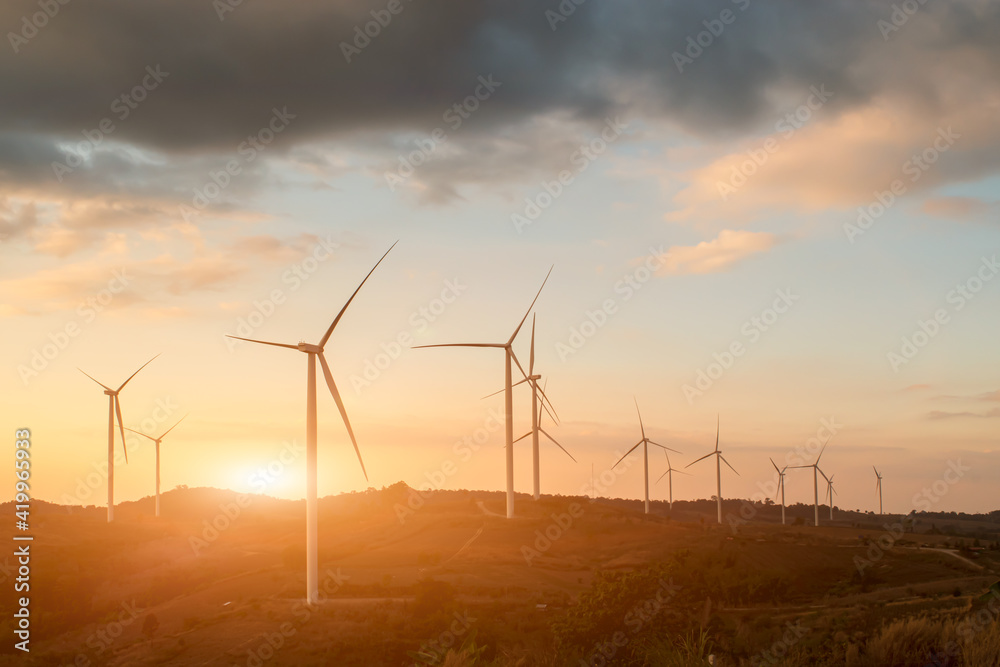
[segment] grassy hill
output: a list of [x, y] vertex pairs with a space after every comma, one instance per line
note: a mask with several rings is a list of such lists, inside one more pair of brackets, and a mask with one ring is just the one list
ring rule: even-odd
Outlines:
[[[152, 517], [152, 498], [117, 506], [115, 523], [108, 525], [104, 507], [68, 508], [37, 502], [33, 505], [32, 650], [27, 660], [7, 641], [0, 649], [0, 664], [75, 665], [411, 665], [423, 646], [429, 659], [463, 647], [483, 665], [644, 664], [703, 664], [711, 652], [717, 665], [764, 664], [874, 664], [893, 642], [915, 645], [912, 664], [925, 665], [934, 651], [946, 651], [959, 622], [984, 610], [993, 616], [972, 637], [977, 648], [1000, 640], [994, 613], [978, 598], [1000, 577], [1000, 527], [996, 515], [885, 517], [838, 511], [832, 524], [780, 526], [780, 509], [759, 504], [750, 515], [743, 500], [726, 501], [725, 515], [750, 519], [717, 526], [714, 501], [676, 502], [671, 515], [663, 502], [648, 516], [631, 500], [517, 496], [517, 519], [504, 519], [504, 494], [496, 492], [446, 491], [419, 495], [401, 483], [385, 489], [325, 498], [320, 501], [320, 571], [322, 604], [305, 606], [304, 503], [209, 489], [177, 489], [162, 495], [163, 518]], [[3, 598], [3, 620], [13, 617], [13, 592]], [[789, 516], [812, 519], [812, 507], [796, 507]], [[10, 591], [15, 573], [7, 561], [2, 576]], [[10, 503], [0, 506], [0, 515], [14, 512]]]

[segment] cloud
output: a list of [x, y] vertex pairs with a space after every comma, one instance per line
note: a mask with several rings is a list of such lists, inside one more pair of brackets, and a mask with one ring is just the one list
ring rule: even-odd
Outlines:
[[747, 257], [770, 249], [778, 242], [776, 236], [768, 233], [732, 230], [724, 230], [712, 241], [702, 242], [694, 246], [672, 246], [662, 258], [665, 264], [656, 275], [707, 274], [726, 271]]
[[936, 217], [950, 219], [967, 219], [982, 215], [990, 211], [993, 205], [979, 199], [970, 197], [939, 197], [927, 199], [923, 202], [921, 209], [924, 213]]
[[93, 258], [39, 269], [30, 274], [0, 280], [0, 302], [7, 304], [6, 314], [36, 315], [51, 312], [72, 311], [94, 298], [109, 299], [102, 307], [111, 310], [142, 305], [137, 312], [157, 318], [177, 317], [181, 313], [175, 299], [199, 293], [224, 291], [252, 273], [266, 267], [286, 265], [309, 255], [314, 244], [320, 241], [317, 236], [305, 233], [285, 238], [258, 235], [223, 244], [216, 250], [197, 250], [185, 257], [176, 257], [165, 252], [154, 257], [138, 260], [129, 256], [121, 234], [106, 234], [104, 252]]
[[[428, 130], [440, 124], [444, 112], [474, 93], [478, 77], [492, 74], [503, 85], [476, 115], [481, 130], [561, 110], [600, 123], [607, 114], [631, 112], [669, 120], [699, 135], [746, 130], [782, 111], [788, 94], [824, 82], [837, 92], [839, 105], [865, 104], [885, 90], [907, 89], [914, 99], [927, 101], [929, 93], [912, 57], [933, 46], [927, 61], [961, 51], [996, 62], [999, 49], [993, 37], [1000, 22], [1000, 10], [991, 4], [968, 0], [925, 6], [887, 43], [875, 24], [892, 13], [882, 2], [847, 0], [807, 3], [785, 0], [742, 4], [724, 0], [615, 3], [614, 8], [586, 2], [553, 31], [545, 11], [559, 11], [560, 0], [539, 3], [477, 2], [408, 3], [349, 63], [341, 45], [355, 40], [355, 32], [386, 6], [382, 0], [331, 3], [311, 0], [289, 4], [243, 3], [220, 20], [213, 5], [196, 0], [136, 5], [128, 0], [94, 0], [75, 12], [73, 21], [53, 20], [1, 68], [0, 131], [33, 127], [37, 132], [77, 139], [107, 117], [114, 123], [113, 139], [168, 151], [230, 150], [266, 124], [273, 108], [285, 108], [297, 116], [286, 131], [289, 144], [374, 129], [382, 131]], [[682, 72], [672, 57], [726, 8], [736, 13], [736, 21]], [[124, 119], [115, 100], [128, 93], [157, 65], [168, 75]], [[0, 5], [0, 24], [15, 26], [38, 6], [30, 0], [11, 0]]]
[[996, 408], [985, 413], [979, 413], [968, 411], [959, 412], [933, 411], [927, 413], [927, 418], [933, 420], [941, 420], [961, 418], [984, 418], [989, 419], [996, 418], [1000, 418], [1000, 408]]

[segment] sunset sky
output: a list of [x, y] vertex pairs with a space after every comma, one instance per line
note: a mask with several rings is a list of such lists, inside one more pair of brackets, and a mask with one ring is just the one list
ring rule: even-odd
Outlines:
[[[877, 510], [873, 464], [883, 472], [887, 512], [996, 510], [1000, 422], [1000, 225], [1000, 4], [985, 1], [929, 2], [711, 0], [697, 3], [544, 3], [296, 2], [69, 2], [35, 28], [38, 3], [15, 0], [0, 6], [6, 44], [0, 47], [0, 290], [3, 428], [33, 430], [33, 495], [48, 501], [102, 505], [106, 487], [86, 480], [106, 459], [107, 399], [77, 368], [114, 387], [155, 354], [162, 353], [121, 392], [126, 426], [158, 434], [191, 413], [163, 443], [163, 486], [216, 486], [289, 498], [304, 497], [306, 355], [227, 340], [226, 334], [290, 343], [316, 343], [365, 274], [395, 241], [399, 242], [361, 291], [328, 343], [326, 352], [371, 476], [365, 481], [332, 397], [319, 386], [320, 494], [326, 495], [404, 481], [415, 487], [446, 474], [442, 488], [503, 489], [503, 428], [490, 429], [503, 397], [480, 398], [503, 387], [503, 354], [500, 350], [408, 348], [417, 344], [507, 341], [552, 264], [554, 270], [537, 303], [537, 367], [563, 422], [549, 429], [580, 463], [542, 442], [542, 493], [579, 494], [641, 437], [632, 396], [637, 397], [649, 437], [684, 453], [670, 457], [677, 469], [710, 451], [719, 414], [722, 449], [742, 477], [723, 471], [723, 495], [748, 497], [774, 478], [768, 457], [788, 462], [835, 423], [821, 466], [835, 476], [840, 507]], [[129, 435], [129, 464], [116, 467], [116, 500], [135, 500], [153, 492], [153, 448]], [[714, 469], [707, 460], [675, 480], [674, 499], [708, 498], [715, 493]], [[638, 458], [602, 495], [641, 498], [641, 462]], [[971, 469], [932, 502], [916, 498], [958, 462]], [[812, 502], [811, 473], [790, 471], [787, 500]], [[517, 444], [517, 491], [531, 491], [530, 444]], [[515, 436], [530, 427], [529, 393], [515, 393]], [[531, 318], [517, 339], [516, 354], [527, 368]], [[489, 430], [489, 439], [475, 453], [455, 444]], [[650, 453], [654, 479], [666, 469], [660, 451]], [[280, 460], [281, 473], [265, 480], [259, 472]], [[665, 479], [652, 498], [666, 499]]]

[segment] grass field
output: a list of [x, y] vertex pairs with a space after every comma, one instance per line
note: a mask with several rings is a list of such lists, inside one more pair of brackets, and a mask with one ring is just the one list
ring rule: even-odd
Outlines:
[[[922, 533], [941, 521], [919, 516], [912, 532], [902, 532], [902, 517], [884, 517], [885, 529], [871, 516], [840, 512], [832, 526], [777, 525], [770, 507], [738, 526], [714, 524], [713, 503], [678, 503], [672, 519], [661, 502], [645, 517], [633, 501], [554, 497], [518, 497], [516, 520], [501, 519], [503, 496], [486, 492], [437, 492], [413, 510], [406, 487], [322, 499], [320, 521], [321, 605], [304, 605], [304, 504], [207, 489], [178, 489], [163, 495], [164, 518], [154, 520], [149, 500], [119, 505], [115, 524], [107, 524], [102, 508], [65, 508], [37, 503], [32, 566], [32, 650], [27, 661], [8, 642], [1, 648], [3, 664], [72, 665], [386, 665], [445, 664], [513, 665], [688, 664], [743, 665], [926, 665], [939, 653], [955, 665], [1000, 665], [1000, 653], [989, 658], [990, 647], [1000, 643], [996, 620], [999, 600], [978, 600], [999, 577], [998, 525], [986, 517], [948, 520], [952, 535]], [[12, 618], [13, 598], [4, 597], [4, 619]], [[984, 551], [969, 551], [977, 539]]]

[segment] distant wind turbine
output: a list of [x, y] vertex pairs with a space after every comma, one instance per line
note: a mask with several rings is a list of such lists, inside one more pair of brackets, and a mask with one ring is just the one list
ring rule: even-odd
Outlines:
[[820, 473], [827, 482], [827, 491], [826, 498], [829, 502], [830, 520], [833, 521], [833, 496], [836, 492], [833, 485], [834, 474], [828, 477], [820, 469]]
[[341, 397], [324, 354], [324, 349], [334, 330], [363, 285], [396, 244], [394, 243], [365, 277], [337, 315], [317, 345], [300, 342], [295, 345], [256, 340], [226, 335], [231, 338], [300, 351], [308, 355], [307, 376], [307, 420], [306, 449], [307, 479], [306, 518], [307, 546], [306, 550], [307, 570], [307, 603], [316, 604], [319, 599], [318, 558], [318, 510], [317, 487], [317, 431], [316, 362], [318, 357], [329, 389], [337, 405], [366, 479], [368, 478], [358, 445]]
[[813, 464], [804, 466], [793, 466], [794, 469], [803, 468], [801, 469], [810, 468], [814, 469], [814, 516], [815, 526], [819, 527], [818, 483], [818, 475], [819, 471], [818, 464], [827, 445], [823, 445], [818, 455], [816, 460]]
[[622, 456], [611, 468], [615, 467], [631, 453], [642, 444], [643, 448], [644, 478], [644, 505], [646, 514], [650, 514], [649, 485], [648, 448], [649, 444], [677, 453], [681, 453], [676, 450], [666, 447], [651, 440], [646, 436], [637, 401], [634, 397], [642, 435], [642, 439]]
[[[575, 462], [576, 460], [554, 437], [544, 430], [540, 423], [541, 419], [544, 415], [539, 412], [539, 405], [558, 424], [558, 420], [555, 410], [544, 391], [544, 387], [539, 387], [538, 382], [542, 377], [534, 372], [535, 352], [535, 316], [533, 316], [529, 367], [528, 376], [513, 385], [517, 386], [526, 382], [530, 383], [532, 391], [532, 430], [513, 441], [516, 443], [528, 436], [532, 436], [533, 482], [533, 500], [540, 500], [540, 465], [539, 446], [540, 434], [544, 434], [548, 439], [561, 449]], [[501, 390], [485, 398], [489, 398], [505, 391]]]
[[513, 421], [512, 362], [516, 365], [524, 377], [528, 377], [515, 355], [512, 347], [513, 343], [538, 299], [552, 271], [552, 266], [546, 276], [539, 290], [524, 316], [508, 340], [502, 343], [465, 343], [443, 344], [414, 346], [414, 349], [425, 348], [448, 347], [496, 348], [505, 350], [505, 414], [506, 476], [506, 515], [508, 519], [514, 518], [514, 492]]
[[719, 448], [719, 430], [720, 424], [718, 416], [717, 419], [717, 439], [714, 451], [700, 458], [685, 466], [687, 468], [703, 460], [712, 456], [717, 456], [717, 501], [718, 523], [722, 525], [722, 504], [721, 481], [721, 466], [720, 461], [726, 463], [739, 477], [739, 474], [722, 455], [722, 451]]
[[157, 438], [137, 430], [126, 427], [127, 430], [147, 438], [154, 442], [155, 446], [155, 516], [160, 518], [160, 445], [165, 436], [185, 419], [187, 414], [161, 435]]
[[666, 471], [656, 481], [657, 484], [664, 476], [668, 476], [668, 488], [669, 508], [672, 512], [672, 474], [675, 472], [690, 476], [690, 473], [687, 473], [680, 470], [673, 469], [670, 462], [669, 456], [665, 450], [664, 452], [668, 467]]
[[782, 525], [786, 525], [785, 512], [785, 478], [787, 467], [779, 469], [772, 459], [769, 459], [779, 476], [778, 490], [776, 493], [776, 501], [777, 499], [777, 494], [780, 493], [781, 499], [781, 507]]
[[882, 488], [881, 486], [882, 476], [877, 469], [873, 466], [877, 479], [876, 489], [879, 499], [879, 513], [880, 517], [883, 513], [882, 500]]
[[107, 473], [108, 505], [107, 519], [109, 523], [113, 521], [114, 513], [114, 428], [116, 416], [122, 440], [126, 463], [128, 462], [123, 423], [120, 405], [119, 394], [133, 377], [159, 355], [158, 354], [144, 364], [116, 389], [104, 385], [80, 369], [83, 374], [104, 388], [104, 394], [109, 396], [108, 435], [108, 469]]

